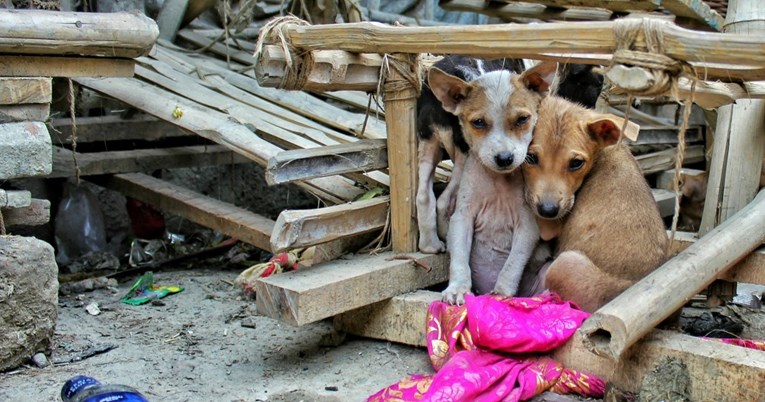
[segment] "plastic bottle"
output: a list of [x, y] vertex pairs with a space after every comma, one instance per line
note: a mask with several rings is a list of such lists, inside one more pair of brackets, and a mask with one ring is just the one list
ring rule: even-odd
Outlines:
[[125, 385], [102, 384], [97, 380], [91, 377], [79, 375], [69, 379], [63, 386], [61, 392], [61, 397], [64, 402], [111, 402], [115, 401], [130, 402], [148, 402], [148, 400], [139, 392], [133, 388]]

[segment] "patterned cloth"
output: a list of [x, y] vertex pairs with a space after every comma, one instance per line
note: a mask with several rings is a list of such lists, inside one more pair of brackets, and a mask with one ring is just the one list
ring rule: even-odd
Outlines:
[[412, 375], [397, 383], [381, 390], [368, 398], [369, 402], [396, 401], [523, 401], [543, 392], [572, 393], [592, 397], [602, 397], [606, 383], [597, 377], [565, 368], [550, 358], [532, 354], [547, 352], [560, 346], [568, 340], [589, 315], [551, 293], [546, 293], [530, 298], [511, 298], [496, 296], [467, 296], [465, 306], [453, 306], [439, 302], [431, 303], [428, 313], [427, 336], [428, 352], [436, 374], [428, 375]]

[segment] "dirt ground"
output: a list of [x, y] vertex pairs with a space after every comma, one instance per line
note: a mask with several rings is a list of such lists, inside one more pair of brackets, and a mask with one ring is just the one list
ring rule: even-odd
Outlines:
[[[371, 394], [411, 373], [432, 372], [425, 350], [373, 340], [348, 337], [339, 343], [330, 322], [322, 322], [302, 327], [294, 327], [256, 315], [254, 301], [244, 299], [231, 284], [238, 274], [238, 270], [194, 266], [180, 270], [155, 272], [155, 283], [159, 285], [176, 285], [186, 288], [183, 292], [165, 297], [155, 305], [130, 306], [119, 301], [137, 278], [132, 277], [119, 283], [119, 287], [60, 297], [52, 365], [43, 369], [30, 365], [0, 375], [0, 402], [59, 401], [60, 388], [67, 379], [78, 374], [90, 375], [104, 382], [131, 385], [154, 401], [361, 401]], [[84, 307], [97, 302], [101, 312], [95, 316], [88, 313]], [[96, 350], [109, 350], [81, 360], [68, 362]]]

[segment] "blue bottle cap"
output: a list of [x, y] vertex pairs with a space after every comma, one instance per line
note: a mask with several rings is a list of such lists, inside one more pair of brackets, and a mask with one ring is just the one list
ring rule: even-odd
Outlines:
[[62, 400], [66, 401], [76, 394], [78, 392], [84, 388], [91, 385], [99, 384], [100, 382], [95, 379], [91, 377], [82, 375], [78, 375], [73, 377], [66, 381], [61, 391], [61, 396]]

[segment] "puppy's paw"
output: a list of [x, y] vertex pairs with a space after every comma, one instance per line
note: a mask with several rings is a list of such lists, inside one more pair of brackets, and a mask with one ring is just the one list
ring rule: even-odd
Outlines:
[[421, 234], [418, 245], [419, 250], [423, 253], [430, 254], [436, 254], [444, 252], [446, 250], [445, 243], [436, 236], [425, 236]]
[[449, 286], [442, 292], [442, 301], [452, 305], [463, 305], [465, 302], [465, 295], [470, 294], [470, 285], [460, 283], [456, 283], [450, 282]]
[[497, 295], [511, 297], [516, 295], [518, 291], [518, 285], [509, 284], [505, 284], [498, 281], [495, 286], [494, 289], [491, 293]]

